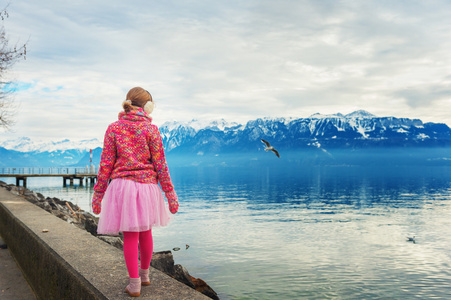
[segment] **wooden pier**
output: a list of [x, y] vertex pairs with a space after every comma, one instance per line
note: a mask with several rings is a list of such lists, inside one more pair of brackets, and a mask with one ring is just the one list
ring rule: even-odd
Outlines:
[[86, 184], [94, 184], [97, 179], [97, 175], [96, 171], [94, 167], [78, 168], [66, 168], [62, 167], [58, 168], [27, 168], [0, 168], [0, 177], [11, 177], [16, 178], [16, 186], [20, 186], [21, 182], [23, 187], [27, 187], [27, 178], [32, 177], [63, 177], [63, 187], [67, 187], [67, 181], [69, 181], [69, 185], [72, 186], [74, 185], [74, 180], [78, 180], [80, 186], [83, 186], [83, 181], [86, 180]]

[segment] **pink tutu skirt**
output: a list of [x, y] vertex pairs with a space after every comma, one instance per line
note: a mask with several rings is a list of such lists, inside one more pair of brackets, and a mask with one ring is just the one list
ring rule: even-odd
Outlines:
[[147, 231], [153, 227], [166, 226], [171, 219], [171, 215], [166, 205], [162, 193], [158, 184], [153, 184], [141, 183], [130, 180], [122, 179], [113, 179], [109, 185], [101, 203], [101, 211], [97, 230], [98, 234], [116, 235], [120, 232], [127, 231], [132, 231], [136, 232]]

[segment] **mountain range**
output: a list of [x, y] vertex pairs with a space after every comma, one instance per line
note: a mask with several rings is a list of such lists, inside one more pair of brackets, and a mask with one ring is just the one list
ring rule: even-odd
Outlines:
[[89, 165], [89, 149], [96, 149], [94, 153], [100, 157], [102, 143], [96, 139], [73, 141], [66, 139], [59, 141], [53, 141], [49, 142], [43, 141], [36, 141], [26, 137], [20, 137], [13, 139], [0, 141], [0, 167], [42, 167], [65, 166], [79, 165], [85, 156], [88, 156], [86, 162], [83, 166]]
[[418, 119], [387, 117], [377, 117], [365, 111], [360, 110], [347, 115], [338, 114], [328, 115], [315, 114], [307, 118], [266, 118], [253, 120], [244, 125], [229, 123], [223, 120], [213, 122], [199, 129], [192, 125], [195, 121], [184, 123], [166, 123], [159, 128], [167, 151], [182, 153], [212, 153], [231, 152], [261, 149], [260, 138], [264, 139], [280, 149], [291, 150], [314, 147], [337, 148], [390, 147], [402, 147], [417, 146], [426, 147], [451, 146], [451, 130], [446, 124], [432, 123], [424, 123]]
[[[261, 139], [267, 140], [282, 153], [292, 153], [307, 152], [314, 155], [315, 159], [336, 159], [340, 153], [370, 153], [374, 151], [396, 152], [400, 149], [410, 154], [420, 149], [427, 159], [444, 161], [451, 160], [451, 130], [446, 124], [436, 123], [424, 123], [418, 119], [387, 117], [378, 117], [366, 111], [360, 110], [346, 115], [338, 114], [327, 115], [315, 114], [307, 118], [261, 118], [241, 124], [224, 120], [207, 121], [195, 120], [187, 122], [166, 122], [159, 127], [167, 156], [178, 157], [174, 161], [187, 160], [197, 164], [208, 157], [227, 156], [231, 157], [246, 153], [253, 153], [252, 159], [263, 158], [264, 148]], [[93, 164], [99, 164], [102, 143], [98, 139], [75, 141], [65, 140], [50, 143], [35, 142], [28, 138], [19, 138], [14, 140], [0, 141], [0, 166], [86, 166], [89, 162], [89, 149], [93, 149]], [[265, 153], [264, 159], [269, 159], [269, 154]], [[434, 153], [433, 157], [427, 157]]]

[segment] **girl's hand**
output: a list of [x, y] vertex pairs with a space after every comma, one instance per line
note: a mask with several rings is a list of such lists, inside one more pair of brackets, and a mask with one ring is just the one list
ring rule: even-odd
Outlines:
[[165, 195], [168, 201], [169, 207], [170, 212], [173, 214], [177, 213], [179, 207], [178, 198], [174, 190], [171, 191], [166, 193], [165, 194]]
[[97, 215], [100, 214], [101, 210], [101, 203], [103, 196], [101, 193], [95, 192], [93, 196], [92, 203], [92, 205], [93, 213]]

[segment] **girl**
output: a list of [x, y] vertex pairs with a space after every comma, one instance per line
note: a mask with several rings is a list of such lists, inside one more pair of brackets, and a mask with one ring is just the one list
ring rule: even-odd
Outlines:
[[[152, 226], [166, 226], [170, 219], [170, 215], [164, 203], [164, 199], [158, 184], [159, 183], [167, 198], [170, 212], [174, 215], [178, 210], [178, 199], [171, 180], [165, 158], [162, 141], [158, 128], [152, 124], [150, 115], [155, 104], [149, 92], [138, 86], [129, 91], [123, 105], [124, 111], [119, 113], [119, 120], [109, 125], [105, 134], [104, 142], [99, 171], [92, 201], [93, 212], [100, 215], [97, 232], [101, 234], [117, 235], [119, 232], [123, 232], [124, 243], [123, 248], [125, 260], [130, 279], [125, 291], [131, 296], [136, 297], [140, 295], [141, 285], [149, 285], [149, 268], [153, 251]], [[138, 261], [138, 243], [141, 262], [140, 267]]]

